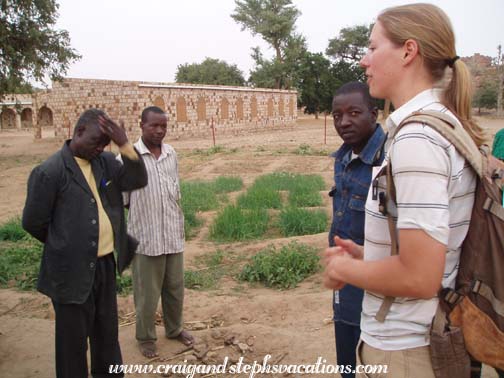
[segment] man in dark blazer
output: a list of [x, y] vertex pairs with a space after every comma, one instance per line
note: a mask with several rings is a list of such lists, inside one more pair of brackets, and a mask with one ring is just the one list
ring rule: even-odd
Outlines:
[[[91, 357], [91, 373], [93, 377], [124, 376], [109, 373], [110, 365], [123, 364], [118, 338], [118, 326], [114, 251], [118, 254], [119, 268], [124, 268], [125, 263], [136, 247], [133, 240], [127, 237], [121, 192], [141, 188], [147, 184], [147, 175], [143, 161], [128, 141], [125, 131], [99, 109], [89, 109], [82, 114], [77, 122], [72, 139], [65, 142], [64, 147], [34, 169], [29, 177], [27, 197], [22, 220], [24, 229], [44, 244], [37, 289], [51, 298], [55, 310], [56, 372], [58, 378], [83, 378], [88, 376], [87, 357], [87, 343], [89, 338]], [[104, 147], [112, 141], [121, 148], [122, 166], [111, 152], [104, 152]]]

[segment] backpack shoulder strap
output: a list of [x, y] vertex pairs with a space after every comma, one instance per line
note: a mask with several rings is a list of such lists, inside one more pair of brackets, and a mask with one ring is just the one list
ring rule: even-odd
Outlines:
[[[478, 148], [470, 136], [459, 123], [455, 122], [453, 118], [442, 112], [436, 111], [423, 110], [414, 112], [405, 118], [398, 126], [393, 135], [394, 139], [401, 128], [410, 123], [420, 123], [425, 124], [434, 129], [450, 142], [456, 149], [470, 164], [479, 176], [482, 177], [486, 169], [483, 157]], [[384, 299], [375, 317], [378, 322], [384, 322], [387, 315], [394, 301], [394, 297], [387, 296]], [[387, 217], [391, 241], [391, 255], [398, 255], [398, 243], [396, 231], [391, 214], [387, 213]], [[387, 198], [395, 201], [395, 186], [393, 182], [391, 162], [389, 161], [387, 168]]]
[[469, 135], [462, 126], [451, 117], [444, 113], [437, 111], [424, 110], [415, 112], [405, 118], [397, 128], [394, 134], [394, 138], [400, 129], [406, 125], [412, 123], [422, 123], [427, 125], [435, 130], [439, 133], [451, 143], [453, 144], [456, 149], [470, 164], [479, 176], [482, 177], [484, 172], [484, 162], [482, 156], [477, 146]]

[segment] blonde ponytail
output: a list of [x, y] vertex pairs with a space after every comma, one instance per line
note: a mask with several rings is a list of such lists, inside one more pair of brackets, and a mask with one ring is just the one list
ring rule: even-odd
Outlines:
[[465, 63], [459, 59], [453, 63], [452, 71], [453, 70], [451, 79], [443, 93], [443, 103], [451, 110], [452, 110], [462, 124], [464, 128], [478, 146], [479, 146], [485, 142], [485, 134], [483, 129], [476, 123], [472, 117], [472, 102], [473, 88], [470, 73]]

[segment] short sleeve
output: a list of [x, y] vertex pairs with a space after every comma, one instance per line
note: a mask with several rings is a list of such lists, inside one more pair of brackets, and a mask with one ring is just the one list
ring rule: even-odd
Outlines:
[[421, 229], [440, 243], [447, 245], [449, 237], [449, 197], [448, 186], [451, 174], [450, 160], [447, 151], [450, 145], [441, 135], [434, 130], [421, 124], [411, 124], [400, 130], [393, 143], [390, 153], [390, 157], [392, 164], [392, 170], [396, 191], [396, 198], [398, 214], [397, 229]]

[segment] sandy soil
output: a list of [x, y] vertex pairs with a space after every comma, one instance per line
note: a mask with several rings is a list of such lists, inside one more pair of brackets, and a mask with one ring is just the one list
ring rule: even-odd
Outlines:
[[[335, 364], [335, 353], [333, 327], [330, 320], [332, 313], [330, 292], [322, 288], [321, 275], [317, 274], [306, 280], [294, 290], [280, 291], [241, 284], [229, 278], [224, 279], [217, 290], [207, 291], [186, 290], [185, 311], [186, 326], [190, 328], [200, 343], [210, 348], [207, 363], [221, 363], [226, 355], [232, 361], [243, 355], [246, 362], [261, 361], [267, 353], [272, 355], [272, 361], [284, 364], [315, 363], [320, 356], [330, 364]], [[332, 178], [332, 162], [328, 156], [303, 156], [292, 153], [302, 144], [309, 144], [313, 150], [333, 151], [341, 142], [327, 119], [327, 144], [324, 143], [324, 120], [301, 116], [295, 127], [252, 134], [229, 136], [216, 134], [217, 145], [225, 147], [225, 152], [209, 155], [193, 153], [196, 148], [206, 149], [212, 146], [212, 139], [166, 138], [179, 153], [181, 179], [210, 179], [225, 174], [240, 175], [247, 186], [251, 184], [256, 176], [269, 172], [284, 171], [321, 174], [330, 188]], [[49, 299], [37, 293], [24, 293], [4, 288], [0, 293], [0, 370], [3, 378], [26, 377], [48, 378], [54, 376], [54, 316]], [[52, 129], [44, 130], [44, 139], [34, 142], [30, 131], [0, 132], [0, 222], [20, 214], [26, 194], [26, 179], [32, 168], [60, 148], [61, 143], [53, 138]], [[278, 245], [287, 243], [290, 239], [269, 239], [248, 243], [216, 244], [207, 240], [208, 226], [215, 213], [206, 213], [204, 226], [197, 236], [186, 244], [186, 267], [194, 266], [194, 257], [222, 248], [231, 250], [244, 255], [251, 255], [271, 243]], [[132, 295], [119, 298], [121, 320], [120, 339], [125, 363], [142, 364], [150, 362], [138, 353], [135, 341]], [[181, 344], [164, 338], [161, 326], [158, 330], [160, 358], [151, 363], [158, 364], [176, 363], [186, 358], [190, 360], [195, 357], [177, 354], [183, 350]], [[326, 233], [301, 237], [291, 238], [322, 248], [326, 245]], [[504, 125], [504, 119], [479, 119], [491, 136]], [[240, 344], [226, 345], [224, 340], [233, 336]], [[489, 378], [498, 376], [490, 369], [485, 369], [484, 377]], [[330, 215], [330, 203], [328, 197], [324, 195], [326, 208]], [[155, 377], [151, 374], [129, 376]]]

